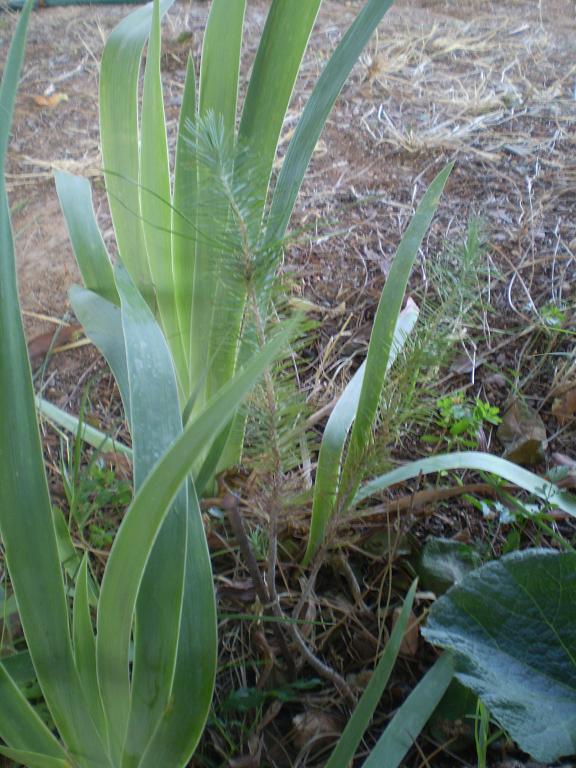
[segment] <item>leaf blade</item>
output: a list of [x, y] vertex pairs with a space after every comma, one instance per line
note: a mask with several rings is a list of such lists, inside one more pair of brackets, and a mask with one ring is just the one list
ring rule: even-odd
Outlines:
[[417, 585], [415, 580], [407, 595], [401, 612], [379, 661], [366, 688], [352, 714], [336, 747], [329, 758], [326, 768], [347, 768], [353, 759], [357, 748], [368, 726], [376, 708], [381, 698], [394, 666], [399, 653], [401, 644], [408, 625]]
[[443, 654], [421, 680], [396, 713], [363, 765], [363, 768], [399, 768], [406, 754], [413, 744], [443, 696], [454, 675], [454, 663], [450, 654]]

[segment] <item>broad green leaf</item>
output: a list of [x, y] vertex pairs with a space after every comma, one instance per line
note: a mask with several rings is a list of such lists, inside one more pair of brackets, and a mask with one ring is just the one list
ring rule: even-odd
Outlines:
[[[229, 420], [242, 400], [246, 396], [265, 369], [287, 344], [295, 328], [294, 320], [286, 326], [253, 360], [226, 385], [195, 421], [191, 422], [146, 478], [127, 512], [114, 542], [102, 583], [97, 622], [97, 661], [99, 681], [105, 708], [111, 707], [123, 717], [123, 713], [116, 703], [116, 696], [125, 699], [129, 648], [133, 615], [139, 588], [152, 548], [170, 505], [196, 460]], [[188, 663], [199, 663], [196, 658]]]
[[401, 241], [387, 277], [375, 317], [366, 363], [366, 369], [354, 424], [343, 472], [349, 479], [353, 488], [357, 487], [358, 468], [357, 464], [371, 438], [371, 433], [378, 408], [389, 357], [392, 349], [394, 331], [412, 268], [420, 246], [437, 208], [443, 190], [453, 166], [449, 164], [438, 174], [429, 187], [419, 205]]
[[375, 670], [370, 680], [327, 763], [325, 768], [347, 768], [351, 763], [357, 748], [367, 729], [393, 670], [410, 617], [417, 585], [415, 580], [406, 597], [402, 610]]
[[17, 763], [32, 768], [73, 768], [73, 764], [66, 759], [62, 759], [26, 750], [12, 749], [6, 747], [0, 746], [0, 754]]
[[451, 654], [443, 654], [425, 675], [395, 714], [369, 756], [361, 768], [400, 768], [406, 755], [416, 740], [442, 698], [453, 677], [454, 671], [454, 663]]
[[318, 139], [335, 102], [348, 76], [381, 19], [392, 4], [393, 0], [369, 0], [360, 12], [336, 48], [316, 83], [288, 147], [274, 192], [266, 233], [266, 241], [271, 244], [277, 243], [283, 239], [302, 181]]
[[[190, 347], [196, 337], [191, 336], [192, 302], [194, 285], [196, 234], [196, 211], [198, 188], [198, 173], [193, 142], [187, 139], [188, 128], [194, 125], [196, 120], [196, 94], [194, 60], [191, 54], [188, 58], [184, 92], [180, 112], [174, 174], [174, 188], [172, 218], [172, 251], [175, 298], [185, 357], [190, 366]], [[191, 376], [187, 387], [191, 387]], [[188, 398], [192, 394], [189, 389]]]
[[[134, 658], [130, 689], [127, 658], [128, 648], [123, 649], [126, 662], [124, 677], [125, 689], [123, 700], [116, 694], [113, 700], [106, 700], [106, 710], [117, 732], [119, 746], [124, 745], [127, 709], [123, 708], [131, 701], [125, 747], [124, 768], [137, 764], [169, 701], [177, 648], [182, 601], [186, 548], [187, 493], [185, 486], [179, 493], [161, 527], [148, 560], [137, 601], [134, 640]], [[160, 328], [146, 303], [135, 288], [126, 271], [119, 267], [116, 271], [116, 281], [121, 300], [123, 335], [125, 339], [131, 409], [130, 419], [134, 458], [134, 479], [137, 492], [158, 461], [182, 431], [176, 377], [168, 346]], [[106, 676], [103, 666], [100, 671]]]
[[71, 286], [69, 293], [70, 300], [75, 313], [87, 335], [104, 356], [111, 369], [119, 389], [127, 419], [131, 418], [130, 395], [124, 338], [120, 308], [104, 299], [97, 294], [77, 286]]
[[[142, 228], [140, 204], [138, 101], [138, 84], [141, 55], [150, 31], [152, 8], [150, 4], [138, 9], [122, 20], [109, 36], [104, 50], [100, 71], [100, 130], [105, 178], [111, 213], [120, 257], [132, 278], [152, 307], [155, 301]], [[174, 0], [161, 0], [161, 12], [165, 13], [172, 4]]]
[[35, 752], [44, 753], [53, 757], [62, 759], [66, 758], [66, 753], [36, 713], [5, 669], [4, 665], [0, 665], [0, 738], [15, 749], [29, 750]]
[[[0, 337], [4, 338], [0, 359], [0, 404], [3, 416], [0, 421], [0, 526], [6, 562], [16, 597], [21, 621], [38, 677], [53, 718], [71, 751], [83, 766], [89, 759], [102, 766], [107, 764], [101, 741], [86, 711], [84, 698], [74, 663], [68, 620], [68, 610], [59, 558], [37, 422], [32, 382], [17, 293], [13, 238], [5, 182], [5, 161], [15, 97], [24, 52], [27, 24], [31, 6], [29, 1], [23, 10], [8, 55], [0, 88], [0, 259]], [[8, 715], [0, 711], [0, 731], [4, 726], [2, 722]]]
[[90, 184], [87, 179], [57, 170], [54, 175], [59, 201], [64, 214], [69, 235], [82, 276], [86, 288], [93, 291], [114, 304], [119, 304], [119, 299], [115, 285], [111, 262], [97, 223], [93, 206]]
[[246, 0], [213, 0], [211, 5], [203, 41], [200, 77], [200, 86], [199, 99], [200, 115], [204, 115], [209, 111], [223, 118], [225, 130], [230, 134], [234, 132], [236, 121], [236, 110], [242, 34]]
[[258, 50], [242, 112], [239, 135], [241, 145], [250, 147], [258, 156], [261, 162], [261, 176], [260, 189], [254, 189], [254, 197], [264, 201], [282, 127], [297, 76], [319, 8], [321, 0], [273, 0], [268, 15]]
[[456, 673], [461, 682], [477, 694], [495, 718], [523, 750], [542, 763], [550, 763], [576, 753], [576, 553], [547, 550], [529, 550], [511, 554], [488, 564], [470, 574], [433, 605], [424, 635], [430, 642], [456, 651]]
[[113, 439], [85, 422], [80, 423], [77, 417], [59, 408], [37, 395], [35, 401], [38, 412], [47, 420], [57, 426], [65, 429], [75, 435], [79, 435], [80, 439], [95, 448], [103, 452], [113, 452], [120, 453], [131, 459], [132, 455], [132, 450], [120, 442]]
[[90, 609], [88, 563], [88, 558], [85, 554], [77, 577], [73, 613], [73, 635], [74, 653], [77, 667], [92, 717], [100, 732], [104, 733], [106, 728], [103, 708], [99, 690], [96, 669], [96, 652], [94, 631]]
[[[356, 415], [366, 366], [365, 361], [356, 372], [344, 390], [329, 418], [322, 438], [314, 486], [313, 507], [308, 544], [303, 564], [308, 563], [324, 537], [326, 527], [333, 514], [339, 488], [341, 463], [346, 437]], [[389, 369], [404, 345], [408, 335], [412, 330], [418, 318], [419, 310], [413, 302], [399, 314], [394, 334], [391, 353], [387, 365]]]
[[572, 516], [576, 516], [576, 498], [551, 483], [513, 463], [490, 454], [473, 451], [440, 455], [412, 462], [372, 480], [360, 488], [354, 499], [355, 504], [391, 486], [419, 476], [440, 472], [467, 469], [492, 473], [522, 488], [553, 506], [556, 506]]
[[184, 348], [178, 320], [172, 262], [172, 239], [171, 228], [172, 218], [170, 172], [160, 65], [161, 53], [160, 9], [159, 0], [154, 0], [152, 26], [147, 51], [142, 102], [140, 164], [140, 203], [144, 236], [148, 257], [148, 261], [165, 337], [170, 347], [178, 379], [181, 383], [183, 400], [188, 396], [188, 374], [184, 356]]

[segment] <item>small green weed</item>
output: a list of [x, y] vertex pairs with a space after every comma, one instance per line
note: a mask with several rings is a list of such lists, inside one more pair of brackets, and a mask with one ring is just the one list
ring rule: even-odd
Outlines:
[[[118, 476], [112, 468], [106, 465], [104, 460], [96, 455], [86, 467], [79, 467], [74, 460], [72, 468], [63, 467], [63, 473], [64, 489], [70, 509], [71, 516], [81, 528], [94, 519], [102, 520], [104, 511], [107, 518], [112, 520], [128, 506], [132, 498], [132, 486], [128, 481]], [[98, 524], [91, 522], [89, 528], [90, 534], [94, 533], [99, 537], [105, 528], [106, 524]], [[108, 545], [112, 543], [111, 537]]]
[[462, 393], [454, 393], [438, 399], [436, 403], [437, 409], [437, 415], [435, 419], [435, 425], [441, 430], [441, 434], [426, 434], [423, 438], [425, 442], [436, 444], [446, 441], [451, 448], [456, 449], [462, 448], [471, 449], [478, 449], [481, 430], [486, 425], [492, 425], [497, 426], [501, 421], [499, 414], [499, 408], [477, 397], [474, 402], [467, 401]]

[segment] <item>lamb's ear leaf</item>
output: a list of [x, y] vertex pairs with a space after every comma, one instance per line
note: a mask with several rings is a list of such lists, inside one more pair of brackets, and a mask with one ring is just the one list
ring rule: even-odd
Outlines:
[[574, 620], [574, 608], [576, 604], [576, 551], [562, 552], [538, 549], [512, 553], [485, 565], [468, 574], [433, 605], [424, 634], [427, 641], [456, 652], [456, 673], [461, 682], [477, 694], [492, 715], [519, 746], [539, 762], [547, 764], [576, 753], [576, 624]]

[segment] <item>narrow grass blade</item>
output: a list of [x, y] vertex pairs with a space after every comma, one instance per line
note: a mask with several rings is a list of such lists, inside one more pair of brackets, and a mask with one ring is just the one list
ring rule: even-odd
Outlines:
[[57, 426], [65, 429], [75, 435], [79, 435], [80, 439], [95, 448], [103, 452], [121, 453], [131, 460], [133, 451], [121, 442], [115, 440], [99, 430], [91, 426], [84, 421], [80, 424], [78, 417], [68, 413], [37, 395], [35, 401], [38, 412], [48, 421]]
[[402, 610], [378, 664], [343, 733], [329, 759], [326, 768], [348, 768], [377, 707], [395, 664], [410, 617], [417, 585], [415, 580], [406, 597]]
[[178, 321], [172, 263], [172, 239], [171, 228], [172, 218], [170, 172], [160, 64], [161, 58], [160, 0], [154, 0], [152, 26], [147, 50], [142, 102], [140, 162], [140, 200], [142, 224], [148, 257], [148, 261], [165, 337], [170, 347], [177, 375], [182, 387], [182, 397], [186, 397], [188, 390], [188, 370], [184, 355], [183, 341]]
[[28, 750], [45, 754], [60, 759], [66, 759], [65, 751], [36, 713], [2, 665], [0, 665], [0, 738], [15, 749]]
[[93, 206], [90, 184], [87, 179], [57, 170], [54, 175], [58, 195], [77, 262], [86, 288], [93, 291], [114, 304], [119, 304], [119, 298], [116, 290], [111, 262], [97, 223]]
[[[152, 5], [147, 5], [131, 13], [110, 34], [104, 50], [100, 72], [100, 130], [106, 186], [120, 257], [137, 286], [152, 307], [155, 301], [140, 216], [139, 183], [138, 83], [142, 51], [149, 34], [152, 15]], [[160, 12], [165, 13], [174, 0], [162, 0]]]
[[200, 78], [200, 114], [204, 115], [209, 111], [223, 118], [225, 129], [231, 136], [235, 130], [238, 83], [242, 37], [246, 0], [213, 0], [211, 5], [203, 41]]
[[0, 746], [0, 754], [17, 763], [32, 768], [73, 768], [72, 763], [65, 759], [56, 758], [51, 756], [24, 750], [12, 749]]
[[[0, 337], [4, 340], [0, 362], [0, 405], [2, 412], [0, 423], [0, 523], [5, 559], [13, 586], [26, 639], [47, 704], [63, 738], [78, 758], [105, 765], [107, 761], [98, 735], [87, 714], [83, 695], [74, 663], [68, 620], [68, 610], [59, 558], [37, 422], [31, 374], [22, 324], [17, 290], [13, 239], [5, 180], [5, 160], [17, 86], [24, 52], [27, 24], [32, 2], [27, 2], [19, 21], [8, 55], [0, 88], [0, 163]], [[5, 713], [0, 710], [0, 731]]]
[[[107, 714], [113, 722], [120, 746], [125, 745], [122, 765], [126, 768], [137, 765], [147, 743], [169, 703], [179, 632], [186, 550], [187, 491], [185, 486], [178, 494], [154, 543], [141, 584], [136, 609], [133, 668], [130, 689], [128, 675], [128, 646], [124, 647], [121, 658], [111, 660], [113, 666], [124, 665], [124, 704], [117, 693], [120, 683], [117, 679], [114, 698], [105, 698]], [[116, 281], [121, 300], [123, 331], [126, 348], [131, 409], [130, 421], [134, 455], [134, 478], [136, 492], [141, 487], [159, 459], [182, 432], [176, 377], [169, 349], [162, 332], [150, 310], [124, 270], [118, 266], [116, 273]], [[101, 665], [98, 672], [107, 680], [108, 671]], [[124, 706], [130, 701], [129, 721], [123, 720], [128, 713]]]
[[[385, 375], [392, 347], [393, 335], [410, 274], [420, 246], [437, 208], [443, 190], [453, 166], [449, 164], [438, 174], [429, 187], [418, 207], [401, 241], [387, 277], [375, 317], [366, 362], [366, 370], [356, 416], [345, 463], [344, 472], [349, 479], [358, 477], [356, 466], [371, 438], [371, 432], [378, 409]], [[357, 479], [351, 479], [352, 487], [357, 487]]]
[[[190, 348], [193, 341], [191, 328], [192, 312], [192, 300], [194, 289], [196, 229], [192, 223], [196, 220], [196, 210], [198, 191], [198, 171], [193, 142], [188, 139], [188, 130], [196, 122], [196, 93], [194, 60], [191, 54], [188, 58], [184, 91], [180, 113], [174, 174], [174, 188], [172, 218], [172, 254], [175, 297], [179, 324], [186, 361], [190, 366]], [[188, 380], [187, 398], [191, 395], [191, 379]]]
[[338, 45], [319, 78], [307, 103], [296, 130], [290, 142], [274, 192], [266, 234], [266, 241], [271, 244], [279, 242], [283, 239], [302, 181], [315, 147], [326, 121], [341, 90], [353, 67], [381, 19], [392, 4], [393, 0], [369, 0], [359, 14]]
[[[199, 455], [230, 419], [240, 403], [266, 368], [287, 344], [296, 326], [292, 321], [231, 381], [226, 385], [198, 419], [188, 426], [147, 477], [129, 508], [114, 542], [102, 583], [97, 622], [97, 663], [100, 686], [105, 706], [116, 709], [115, 696], [125, 697], [129, 647], [133, 616], [137, 596], [147, 562], [155, 540], [171, 503]], [[190, 659], [189, 664], [201, 664], [201, 659]], [[212, 577], [204, 576], [205, 583]]]
[[[312, 556], [323, 539], [326, 527], [333, 514], [339, 488], [341, 463], [347, 435], [356, 415], [366, 366], [365, 361], [356, 372], [344, 390], [329, 418], [322, 438], [314, 486], [313, 507], [308, 544], [304, 559], [304, 565], [308, 564]], [[413, 301], [399, 316], [394, 333], [391, 352], [387, 365], [389, 369], [404, 345], [406, 338], [416, 324], [419, 312]]]
[[354, 499], [355, 504], [391, 486], [419, 476], [445, 471], [465, 469], [488, 472], [516, 485], [551, 505], [559, 508], [571, 516], [576, 516], [576, 497], [535, 474], [507, 460], [486, 453], [466, 452], [439, 455], [415, 461], [374, 479], [364, 485], [357, 493]]
[[96, 653], [95, 638], [90, 609], [88, 569], [88, 556], [84, 555], [76, 581], [73, 615], [73, 638], [75, 659], [80, 678], [90, 710], [91, 715], [100, 732], [104, 733], [106, 727], [104, 713], [99, 691], [96, 669]]
[[75, 313], [87, 335], [104, 356], [112, 371], [120, 392], [126, 416], [130, 419], [131, 410], [125, 347], [120, 308], [104, 299], [97, 294], [77, 286], [72, 286], [69, 292], [70, 300]]
[[302, 0], [295, 4], [293, 0], [273, 0], [259, 46], [242, 112], [239, 134], [241, 144], [251, 147], [261, 160], [261, 190], [255, 190], [255, 196], [264, 201], [283, 123], [304, 53], [322, 0]]
[[453, 677], [454, 667], [452, 655], [445, 653], [435, 663], [418, 684], [398, 710], [361, 768], [400, 768], [407, 753], [418, 737], [426, 723], [438, 705]]

